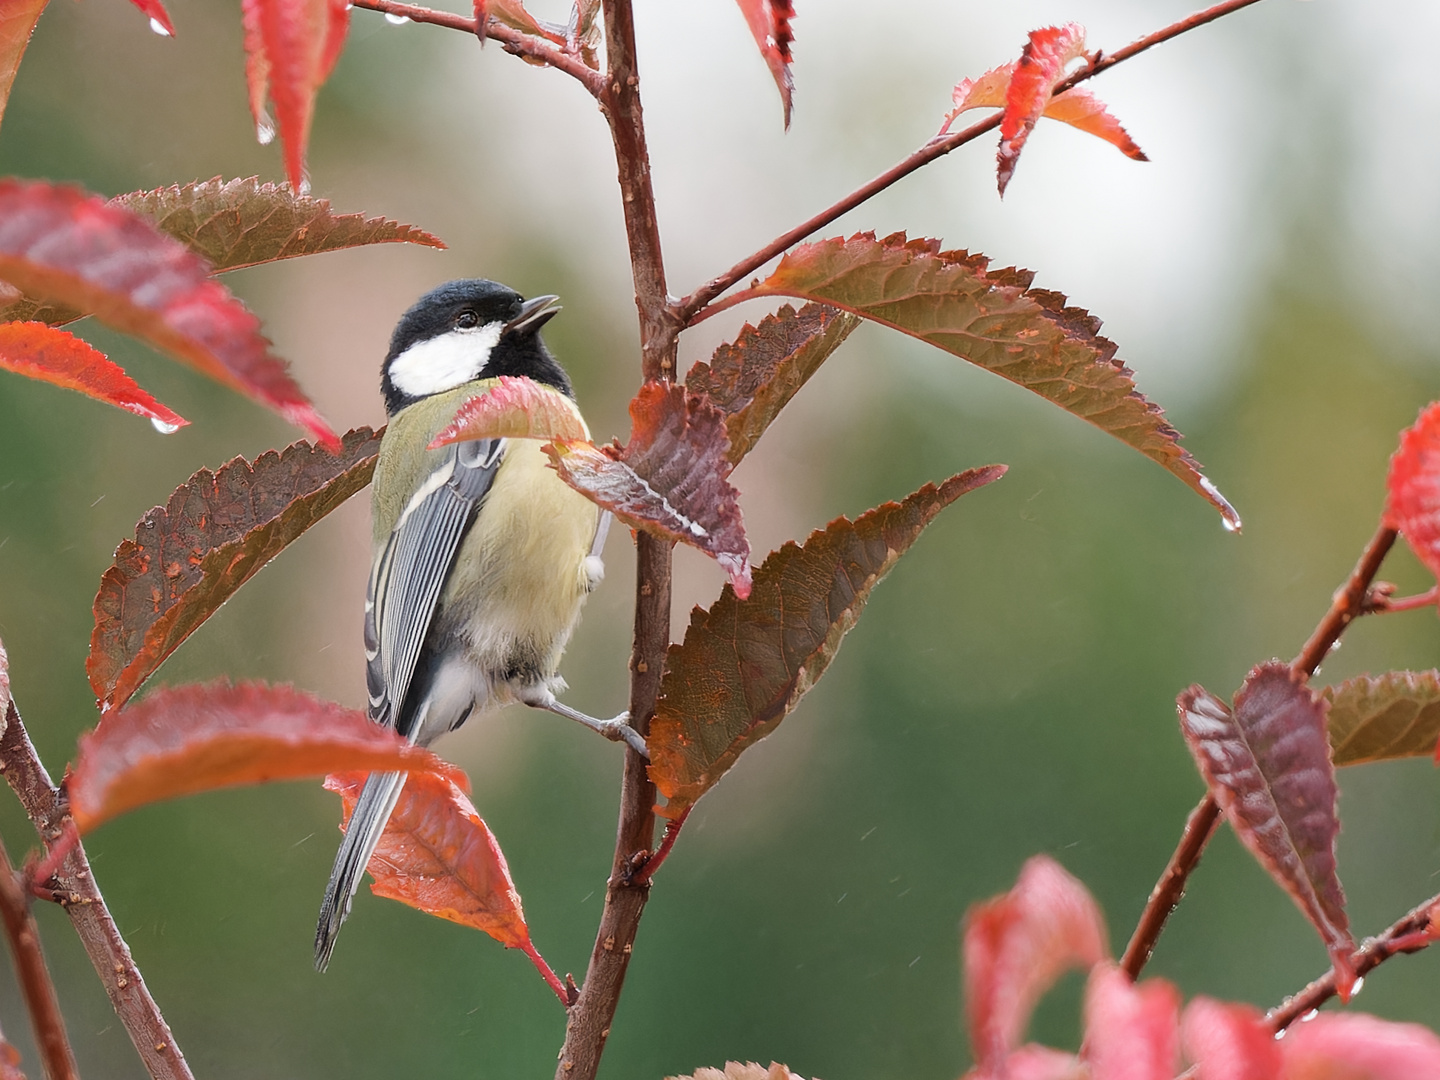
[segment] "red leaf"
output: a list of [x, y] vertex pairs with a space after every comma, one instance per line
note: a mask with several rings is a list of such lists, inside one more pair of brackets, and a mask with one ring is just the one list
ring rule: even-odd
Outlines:
[[785, 128], [790, 126], [793, 92], [793, 79], [790, 67], [793, 59], [791, 48], [793, 37], [790, 21], [796, 15], [791, 0], [736, 0], [739, 5], [762, 56], [771, 71], [782, 98]]
[[189, 423], [145, 392], [117, 365], [87, 343], [69, 333], [38, 322], [0, 323], [0, 368], [82, 393], [149, 419], [163, 432], [168, 433]]
[[1010, 80], [1000, 131], [1001, 143], [997, 157], [999, 193], [1003, 197], [1024, 144], [1049, 102], [1055, 85], [1064, 78], [1066, 64], [1085, 55], [1085, 32], [1083, 27], [1071, 23], [1058, 27], [1049, 27], [1031, 32]]
[[[1066, 123], [1112, 144], [1134, 160], [1148, 161], [1148, 157], [1130, 137], [1121, 124], [1088, 89], [1077, 87], [1051, 98], [1045, 106], [1042, 115]], [[1017, 64], [1012, 62], [990, 70], [976, 80], [964, 79], [951, 92], [955, 107], [946, 116], [938, 134], [946, 134], [958, 116], [969, 109], [985, 107], [1005, 108], [1007, 95]]]
[[562, 479], [631, 527], [690, 544], [713, 557], [729, 577], [738, 597], [749, 596], [751, 579], [750, 554], [736, 492], [726, 479], [734, 466], [727, 458], [728, 442], [724, 414], [712, 404], [674, 384], [647, 382], [631, 402], [632, 434], [626, 447], [596, 447], [587, 442], [559, 440], [545, 447]]
[[85, 833], [113, 817], [148, 803], [217, 788], [317, 775], [344, 769], [389, 770], [448, 769], [437, 757], [371, 721], [363, 714], [286, 686], [222, 682], [158, 689], [139, 704], [105, 716], [95, 730], [80, 737], [78, 759], [66, 782], [73, 816], [80, 831]]
[[1092, 967], [1108, 956], [1107, 936], [1102, 914], [1086, 888], [1048, 856], [1035, 856], [1027, 861], [1014, 887], [1008, 893], [973, 907], [966, 915], [963, 947], [965, 994], [972, 1049], [979, 1070], [1001, 1073], [1008, 1056], [1020, 1043], [1035, 1004], [1065, 970]]
[[1199, 1066], [1199, 1080], [1278, 1080], [1281, 1068], [1281, 1049], [1259, 1011], [1248, 1005], [1223, 1002], [1205, 997], [1196, 997], [1185, 1010], [1182, 1021], [1182, 1039], [1188, 1059]]
[[262, 145], [268, 145], [275, 136], [274, 123], [266, 108], [269, 92], [271, 70], [261, 27], [261, 11], [257, 0], [242, 0], [242, 21], [244, 46], [246, 53], [246, 76], [248, 101], [255, 127], [257, 141]]
[[488, 438], [533, 438], [549, 440], [589, 440], [589, 432], [576, 406], [569, 398], [526, 377], [502, 376], [495, 380], [486, 380], [487, 390], [465, 400], [450, 423], [442, 429], [428, 445], [428, 449], [436, 449], [455, 442]]
[[1401, 434], [1399, 447], [1391, 459], [1387, 479], [1387, 500], [1384, 513], [1385, 524], [1401, 533], [1422, 563], [1440, 580], [1440, 402], [1434, 402], [1422, 410], [1416, 423]]
[[1350, 958], [1355, 948], [1348, 926], [1344, 894], [1336, 872], [1335, 845], [1339, 830], [1337, 792], [1326, 729], [1327, 703], [1285, 664], [1274, 661], [1253, 668], [1234, 700], [1234, 712], [1198, 685], [1180, 694], [1177, 703], [1183, 735], [1209, 788], [1243, 843], [1288, 893], [1320, 933], [1331, 955], [1342, 997], [1347, 998], [1355, 976]]
[[1015, 268], [991, 269], [985, 256], [961, 251], [942, 251], [939, 240], [909, 239], [901, 232], [877, 241], [874, 233], [859, 233], [847, 239], [834, 238], [800, 245], [787, 253], [770, 277], [726, 298], [725, 306], [758, 296], [785, 295], [831, 304], [910, 335], [1024, 387], [1116, 437], [1164, 467], [1219, 510], [1227, 529], [1238, 531], [1241, 521], [1233, 508], [1179, 442], [1180, 435], [1165, 419], [1161, 410], [1136, 390], [1132, 371], [1116, 358], [1116, 345], [1099, 334], [1101, 321], [1082, 309], [1068, 306], [1063, 294], [1031, 287], [1033, 273]]
[[798, 314], [788, 303], [753, 327], [746, 323], [733, 343], [719, 345], [709, 362], [695, 363], [684, 379], [688, 391], [703, 394], [725, 414], [729, 446], [727, 456], [733, 465], [740, 462], [787, 403], [861, 321], [855, 316], [824, 304], [807, 304]]
[[755, 575], [753, 594], [741, 600], [729, 586], [706, 612], [695, 608], [682, 644], [671, 644], [647, 743], [651, 753], [649, 775], [668, 802], [660, 812], [673, 823], [733, 766], [740, 754], [772, 732], [822, 676], [878, 584], [936, 516], [959, 497], [999, 479], [1006, 467], [989, 466], [956, 475], [940, 485], [927, 485], [898, 503], [886, 503], [851, 521], [841, 517], [799, 545], [790, 542], [768, 556]]
[[295, 190], [306, 190], [305, 159], [317, 92], [329, 74], [342, 49], [349, 18], [346, 0], [241, 0], [246, 28], [247, 72], [251, 105], [258, 129], [263, 130], [265, 87], [274, 103], [288, 177]]
[[1284, 1061], [1284, 1080], [1428, 1080], [1440, 1075], [1440, 1036], [1417, 1024], [1389, 1022], [1367, 1014], [1325, 1013], [1289, 1028], [1279, 1044]]
[[1085, 1000], [1085, 1055], [1091, 1066], [1091, 1080], [1172, 1080], [1178, 1072], [1179, 1017], [1180, 993], [1169, 983], [1156, 978], [1136, 985], [1117, 967], [1108, 963], [1095, 967], [1090, 977]]
[[134, 540], [124, 540], [116, 550], [114, 564], [104, 573], [94, 604], [95, 623], [86, 665], [92, 687], [103, 710], [122, 706], [164, 660], [230, 596], [298, 536], [369, 483], [381, 436], [363, 427], [347, 434], [337, 455], [300, 441], [282, 452], [268, 451], [251, 463], [238, 457], [214, 473], [203, 469], [174, 491], [165, 507], [153, 508], [137, 525]]
[[[444, 919], [482, 930], [506, 946], [522, 949], [564, 1003], [569, 1004], [565, 988], [534, 947], [524, 917], [520, 897], [513, 883], [502, 850], [462, 788], [463, 776], [411, 772], [367, 867], [374, 879], [372, 892]], [[352, 772], [326, 777], [325, 788], [341, 795], [343, 803], [343, 828], [347, 826], [368, 774]]]
[[0, 119], [3, 115], [18, 68], [38, 18], [46, 6], [48, 0], [7, 0], [0, 8]]
[[72, 187], [0, 179], [0, 278], [30, 295], [75, 306], [182, 359], [208, 375], [250, 395], [332, 446], [337, 438], [300, 391], [259, 332], [258, 320], [219, 283], [211, 279], [206, 264], [182, 245], [160, 233], [139, 216]]
[[175, 29], [168, 13], [160, 0], [132, 0], [133, 4], [157, 26], [163, 31], [166, 37], [175, 37]]

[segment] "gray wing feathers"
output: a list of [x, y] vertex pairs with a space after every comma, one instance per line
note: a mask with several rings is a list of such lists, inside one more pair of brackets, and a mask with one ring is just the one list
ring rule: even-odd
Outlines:
[[[490, 439], [456, 444], [411, 498], [372, 569], [366, 602], [365, 641], [371, 720], [395, 727], [406, 714], [405, 705], [433, 616], [447, 576], [475, 510], [490, 489], [504, 452], [504, 440]], [[352, 899], [405, 782], [404, 773], [374, 773], [367, 780], [338, 853], [324, 897], [315, 939], [315, 961], [318, 971], [325, 968]]]
[[447, 575], [477, 506], [488, 492], [504, 451], [504, 440], [493, 439], [457, 444], [407, 506], [373, 568], [367, 600], [366, 639], [370, 717], [377, 722], [394, 727], [400, 720], [428, 630]]

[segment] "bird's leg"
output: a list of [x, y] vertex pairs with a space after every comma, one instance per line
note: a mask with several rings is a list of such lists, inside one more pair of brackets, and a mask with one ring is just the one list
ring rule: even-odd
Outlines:
[[608, 720], [597, 719], [581, 712], [561, 702], [546, 688], [537, 688], [521, 699], [532, 707], [545, 710], [579, 723], [613, 741], [623, 741], [648, 761], [650, 756], [643, 737], [630, 725], [628, 711]]

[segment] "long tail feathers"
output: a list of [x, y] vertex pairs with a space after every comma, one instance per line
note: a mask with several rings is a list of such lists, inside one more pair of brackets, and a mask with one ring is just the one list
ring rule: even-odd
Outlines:
[[338, 852], [323, 900], [315, 936], [315, 967], [322, 972], [326, 969], [340, 929], [350, 910], [351, 902], [386, 824], [395, 806], [406, 779], [406, 773], [373, 773], [367, 779]]

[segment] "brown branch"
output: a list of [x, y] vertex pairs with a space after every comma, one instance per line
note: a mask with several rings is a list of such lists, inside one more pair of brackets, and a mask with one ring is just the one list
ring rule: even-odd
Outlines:
[[1149, 959], [1166, 923], [1183, 898], [1187, 879], [1197, 865], [1219, 822], [1220, 814], [1218, 805], [1208, 793], [1189, 815], [1180, 840], [1162, 875], [1154, 887], [1120, 962], [1121, 969], [1134, 981]]
[[[640, 328], [642, 372], [645, 380], [673, 380], [680, 323], [670, 308], [643, 122], [631, 0], [603, 0], [607, 69], [600, 105], [610, 127], [615, 152]], [[586, 976], [575, 1004], [570, 1008], [556, 1075], [557, 1080], [593, 1080], [611, 1028], [649, 890], [649, 881], [635, 881], [631, 871], [646, 859], [654, 842], [656, 791], [648, 776], [646, 759], [626, 749], [616, 844], [602, 915]], [[631, 666], [630, 717], [635, 730], [646, 735], [653, 715], [669, 639], [672, 544], [642, 532], [637, 535], [637, 587]]]
[[[1430, 931], [1432, 913], [1440, 903], [1440, 894], [1417, 906], [1376, 937], [1370, 938], [1351, 956], [1356, 978], [1362, 978], [1391, 957], [1419, 951], [1427, 947], [1435, 940]], [[1272, 1031], [1278, 1033], [1337, 994], [1336, 976], [1333, 967], [1327, 974], [1315, 980], [1266, 1014], [1266, 1022]]]
[[[656, 789], [649, 779], [644, 758], [627, 749], [616, 844], [601, 922], [579, 999], [569, 1011], [565, 1039], [556, 1073], [557, 1080], [590, 1080], [594, 1077], [609, 1034], [633, 948], [636, 933], [649, 893], [649, 880], [635, 880], [631, 872], [648, 856], [654, 838]], [[669, 635], [671, 543], [642, 532], [637, 535], [638, 561], [637, 601], [632, 656], [631, 723], [644, 735], [653, 715]]]
[[[1132, 979], [1138, 978], [1169, 918], [1183, 898], [1186, 882], [1198, 863], [1220, 819], [1219, 806], [1208, 792], [1190, 815], [1176, 849], [1148, 899], [1120, 965]], [[1331, 605], [1290, 667], [1307, 678], [1313, 676], [1354, 618], [1375, 610], [1371, 603], [1371, 585], [1398, 534], [1382, 524], [1367, 544], [1347, 580], [1333, 596]]]
[[[819, 213], [770, 242], [696, 290], [675, 306], [675, 313], [687, 327], [698, 321], [707, 305], [724, 291], [787, 249], [917, 170], [999, 126], [1001, 115], [997, 113], [959, 132], [933, 138], [906, 158]], [[1112, 54], [1098, 53], [1074, 73], [1055, 86], [1054, 93], [1059, 94], [1156, 45], [1260, 1], [1256, 0], [1226, 0], [1135, 41]]]
[[53, 982], [41, 948], [38, 928], [29, 908], [29, 898], [2, 845], [0, 845], [0, 916], [9, 943], [18, 982], [25, 1000], [46, 1074], [52, 1080], [78, 1080], [78, 1072], [65, 1029]]
[[[95, 882], [83, 847], [77, 843], [54, 878], [58, 888], [57, 900], [67, 912], [118, 1016], [151, 1077], [155, 1080], [195, 1080], [169, 1028], [143, 980]], [[68, 815], [66, 806], [35, 751], [12, 700], [8, 709], [6, 729], [0, 739], [0, 767], [43, 841], [48, 844], [61, 836]]]
[[[500, 22], [493, 15], [486, 23], [486, 37], [500, 43], [508, 52], [542, 62], [575, 78], [594, 96], [599, 96], [605, 84], [604, 75], [585, 65], [579, 56], [555, 44], [519, 31]], [[475, 35], [477, 29], [476, 20], [458, 14], [390, 0], [354, 0], [353, 6], [410, 19], [414, 22], [441, 26]]]

